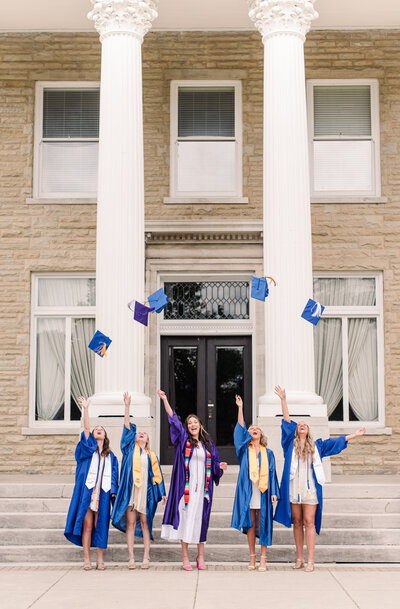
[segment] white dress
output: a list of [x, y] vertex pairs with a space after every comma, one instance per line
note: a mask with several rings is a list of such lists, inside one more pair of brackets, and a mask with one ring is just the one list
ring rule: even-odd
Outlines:
[[177, 530], [170, 525], [162, 525], [161, 538], [173, 541], [182, 541], [186, 543], [200, 543], [200, 538], [202, 523], [202, 517], [204, 500], [205, 478], [205, 454], [204, 447], [201, 445], [194, 448], [192, 454], [189, 464], [189, 503], [185, 509], [184, 498], [183, 495], [179, 503], [179, 525]]
[[259, 481], [255, 482], [252, 482], [252, 494], [250, 504], [250, 509], [257, 509], [257, 510], [261, 509], [261, 492], [259, 488]]
[[[290, 482], [290, 503], [299, 504], [297, 503], [313, 505], [318, 504], [318, 501], [315, 484], [313, 476], [312, 464], [306, 460], [300, 459], [299, 462], [298, 469], [294, 477]], [[308, 462], [308, 476], [310, 489], [309, 490], [309, 497], [307, 500], [307, 466]], [[298, 482], [300, 489], [300, 501], [298, 501]]]
[[136, 511], [146, 515], [147, 501], [147, 494], [148, 472], [148, 456], [146, 451], [142, 449], [141, 458], [141, 471], [142, 483], [139, 489], [133, 484], [132, 489], [131, 498], [129, 503], [129, 507], [136, 505]]

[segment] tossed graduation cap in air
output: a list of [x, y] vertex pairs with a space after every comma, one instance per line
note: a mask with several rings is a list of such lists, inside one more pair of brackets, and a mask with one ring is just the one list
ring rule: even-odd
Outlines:
[[[150, 312], [154, 311], [154, 307], [149, 307], [135, 300], [133, 300], [128, 303], [128, 307], [134, 314], [134, 320], [146, 326], [148, 325], [148, 316]], [[132, 309], [132, 305], [134, 305], [133, 307]]]
[[112, 340], [101, 332], [100, 331], [96, 331], [88, 346], [92, 350], [101, 357], [104, 357], [108, 348], [112, 341]]
[[148, 297], [148, 303], [150, 307], [154, 308], [156, 313], [158, 314], [167, 306], [168, 302], [168, 296], [164, 292], [163, 288], [159, 288], [159, 289]]
[[312, 299], [309, 299], [301, 315], [301, 317], [308, 321], [314, 325], [317, 325], [318, 322], [325, 308], [325, 307], [318, 302]]
[[251, 285], [251, 297], [258, 300], [263, 301], [268, 297], [269, 293], [268, 279], [270, 279], [276, 287], [276, 282], [273, 278], [268, 276], [260, 277], [252, 276]]

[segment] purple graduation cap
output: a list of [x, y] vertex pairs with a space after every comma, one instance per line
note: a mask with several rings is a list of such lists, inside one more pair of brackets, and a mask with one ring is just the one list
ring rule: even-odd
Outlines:
[[[134, 314], [134, 320], [146, 326], [148, 325], [148, 317], [149, 313], [153, 311], [155, 307], [149, 307], [135, 300], [133, 300], [128, 303], [128, 307]], [[134, 307], [132, 310], [132, 305], [134, 302]]]
[[112, 340], [101, 332], [100, 331], [96, 331], [93, 337], [88, 346], [92, 350], [101, 357], [104, 357], [108, 348], [112, 341]]
[[309, 299], [301, 315], [301, 317], [308, 321], [316, 326], [325, 308], [325, 307], [318, 302], [313, 300], [314, 299]]
[[148, 297], [148, 302], [150, 306], [154, 308], [156, 313], [158, 314], [167, 306], [168, 302], [168, 296], [164, 293], [163, 288], [159, 288], [159, 289]]
[[269, 293], [269, 289], [267, 281], [267, 278], [263, 277], [259, 278], [255, 276], [252, 276], [251, 285], [251, 297], [258, 300], [263, 301], [268, 297]]

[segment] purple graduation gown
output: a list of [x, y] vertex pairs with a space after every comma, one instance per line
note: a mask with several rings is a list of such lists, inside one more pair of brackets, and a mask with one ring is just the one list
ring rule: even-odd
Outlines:
[[[293, 449], [293, 445], [297, 424], [293, 421], [288, 422], [282, 420], [281, 427], [282, 435], [281, 442], [284, 454], [284, 466], [280, 488], [280, 497], [275, 514], [274, 520], [290, 528], [292, 524], [292, 520], [290, 504], [290, 473]], [[337, 438], [330, 438], [326, 440], [318, 439], [314, 442], [321, 458], [338, 454], [348, 446], [344, 435]], [[314, 469], [314, 465], [312, 465], [313, 475], [317, 493], [318, 503], [315, 516], [315, 525], [317, 534], [320, 533], [322, 518], [323, 498], [322, 487], [317, 480]]]
[[[234, 432], [234, 442], [236, 451], [240, 464], [240, 468], [236, 490], [231, 525], [231, 527], [240, 531], [246, 534], [248, 530], [252, 525], [250, 506], [252, 494], [252, 484], [249, 475], [249, 454], [248, 447], [252, 438], [246, 427], [237, 423]], [[276, 473], [274, 452], [267, 448], [269, 471], [268, 489], [261, 494], [260, 513], [260, 531], [257, 523], [256, 532], [256, 536], [259, 537], [260, 545], [272, 546], [273, 519], [273, 505], [271, 501], [271, 496], [276, 495], [279, 499], [279, 488]], [[258, 456], [259, 464], [261, 466], [261, 451]]]
[[[97, 442], [90, 433], [87, 440], [83, 431], [80, 440], [75, 451], [75, 457], [77, 462], [74, 488], [68, 512], [64, 534], [67, 539], [76, 545], [82, 546], [82, 533], [83, 521], [89, 508], [93, 489], [86, 488], [86, 480], [90, 468], [92, 457], [97, 449]], [[100, 487], [98, 514], [96, 527], [93, 526], [91, 541], [91, 547], [107, 548], [111, 506], [111, 495], [116, 494], [118, 489], [118, 460], [112, 452], [110, 453], [111, 463], [111, 489], [107, 493]]]
[[[184, 493], [186, 476], [185, 461], [185, 452], [188, 435], [181, 422], [174, 411], [173, 417], [169, 417], [171, 440], [175, 449], [175, 455], [168, 498], [164, 514], [163, 525], [172, 525], [176, 531], [179, 526], [179, 503]], [[200, 539], [200, 543], [206, 541], [212, 503], [214, 482], [217, 486], [224, 472], [220, 468], [220, 458], [217, 450], [214, 444], [210, 440], [211, 466], [211, 472], [208, 491], [209, 491], [209, 500], [204, 498]]]

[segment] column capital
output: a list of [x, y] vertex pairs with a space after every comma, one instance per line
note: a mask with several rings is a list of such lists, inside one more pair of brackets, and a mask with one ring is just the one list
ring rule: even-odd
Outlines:
[[94, 21], [95, 29], [99, 32], [101, 42], [107, 35], [126, 34], [131, 35], [137, 38], [142, 42], [145, 34], [149, 31], [152, 26], [152, 21], [158, 16], [157, 7], [157, 0], [90, 0], [94, 7], [88, 14], [88, 18]]
[[315, 0], [247, 0], [249, 8], [249, 16], [261, 34], [263, 42], [270, 36], [278, 34], [290, 34], [300, 36], [304, 41], [306, 35], [310, 28], [311, 22], [317, 18], [318, 14], [314, 8], [314, 4]]

